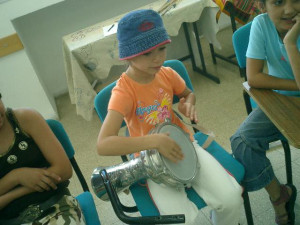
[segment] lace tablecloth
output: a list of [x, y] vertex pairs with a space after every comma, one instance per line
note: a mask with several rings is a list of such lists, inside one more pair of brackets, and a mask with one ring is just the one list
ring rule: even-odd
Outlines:
[[[69, 92], [71, 103], [76, 105], [77, 114], [82, 116], [87, 120], [91, 120], [94, 110], [94, 98], [96, 94], [92, 84], [94, 80], [104, 80], [108, 77], [110, 70], [113, 65], [121, 65], [125, 63], [118, 59], [118, 48], [116, 34], [105, 36], [103, 31], [103, 27], [110, 26], [119, 20], [125, 14], [123, 14], [73, 33], [63, 37], [63, 49], [66, 73]], [[211, 0], [181, 0], [177, 5], [162, 16], [167, 31], [170, 36], [177, 36], [180, 28], [183, 22], [193, 22], [198, 21], [205, 7], [219, 7]], [[216, 46], [220, 46], [215, 37], [218, 27], [215, 21], [215, 12], [209, 15], [209, 10], [204, 11], [208, 14], [201, 17], [200, 26], [200, 33], [205, 36], [208, 40]], [[159, 0], [143, 7], [157, 10], [167, 1], [165, 0]]]

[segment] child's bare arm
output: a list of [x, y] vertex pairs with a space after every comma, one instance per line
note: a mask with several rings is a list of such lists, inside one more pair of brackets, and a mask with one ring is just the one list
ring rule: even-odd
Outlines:
[[285, 79], [279, 78], [272, 76], [269, 75], [263, 72], [264, 64], [264, 60], [255, 59], [251, 58], [247, 58], [247, 63], [246, 72], [249, 86], [251, 87], [258, 88], [270, 89], [283, 90], [299, 90], [298, 88], [295, 80]]
[[105, 120], [102, 125], [100, 132], [98, 136], [97, 144], [97, 148], [98, 154], [103, 155], [124, 155], [142, 151], [142, 150], [157, 149], [160, 153], [174, 162], [182, 159], [183, 155], [180, 148], [177, 143], [173, 140], [166, 134], [153, 134], [144, 136], [136, 137], [124, 137], [118, 136], [119, 130], [121, 126], [123, 120], [123, 116], [118, 112], [111, 110], [109, 110]]
[[34, 110], [28, 109], [18, 109], [20, 110], [15, 110], [15, 114], [19, 120], [20, 124], [24, 131], [32, 137], [50, 166], [48, 168], [44, 168], [49, 172], [43, 173], [50, 179], [52, 179], [52, 183], [56, 184], [69, 179], [72, 175], [72, 167], [70, 162], [61, 144], [52, 131], [41, 114]]
[[8, 173], [3, 177], [0, 180], [0, 196], [8, 192], [14, 188], [18, 185], [18, 182], [15, 175], [14, 174], [14, 170]]
[[34, 192], [35, 190], [22, 186], [19, 186], [0, 196], [0, 210], [7, 206], [10, 203], [16, 199], [20, 198], [21, 197], [30, 193]]
[[32, 190], [40, 192], [47, 191], [57, 188], [56, 183], [58, 183], [59, 178], [56, 174], [52, 172], [47, 170], [47, 168], [31, 168], [24, 167], [16, 169], [15, 169], [11, 171], [7, 174], [1, 179], [0, 180], [0, 196], [5, 194], [8, 193], [13, 190], [18, 186], [23, 186]]

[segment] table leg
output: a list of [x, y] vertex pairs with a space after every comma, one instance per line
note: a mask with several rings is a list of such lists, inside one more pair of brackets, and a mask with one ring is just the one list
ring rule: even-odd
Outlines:
[[210, 74], [207, 72], [205, 62], [203, 53], [199, 37], [198, 28], [197, 30], [196, 22], [193, 22], [193, 27], [195, 34], [198, 51], [199, 53], [202, 66], [202, 69], [196, 66], [194, 55], [191, 44], [190, 37], [186, 23], [183, 23], [183, 26], [186, 39], [189, 52], [192, 64], [192, 66], [193, 70], [200, 73], [204, 76], [219, 84], [220, 82], [219, 78], [215, 76]]
[[[238, 66], [238, 63], [234, 60], [231, 59], [234, 58], [235, 58], [235, 54], [228, 56], [224, 56], [215, 52], [213, 44], [210, 43], [210, 48], [212, 59], [214, 64], [216, 64], [216, 58], [218, 58], [225, 61], [237, 66]], [[237, 29], [235, 21], [235, 18], [234, 5], [228, 2], [228, 6], [230, 7], [228, 9], [230, 16], [231, 23], [233, 34]]]

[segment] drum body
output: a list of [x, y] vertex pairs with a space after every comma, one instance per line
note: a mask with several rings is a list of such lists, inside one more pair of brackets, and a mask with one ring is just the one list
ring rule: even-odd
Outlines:
[[155, 149], [142, 151], [140, 156], [145, 166], [145, 168], [150, 178], [154, 181], [158, 183], [162, 183], [169, 186], [178, 187], [183, 187], [191, 183], [200, 167], [194, 146], [190, 139], [189, 134], [184, 131], [179, 127], [169, 122], [164, 123], [160, 124], [150, 131], [150, 134], [159, 133], [169, 133], [169, 137], [176, 141], [176, 142], [180, 147], [184, 155], [184, 159], [176, 163], [171, 162], [171, 161], [163, 156]]
[[91, 184], [95, 194], [101, 199], [106, 201], [110, 199], [109, 198], [103, 181], [100, 174], [101, 170], [105, 169], [109, 177], [109, 179], [115, 190], [118, 193], [125, 190], [131, 185], [141, 179], [148, 178], [147, 171], [146, 171], [143, 163], [140, 158], [136, 158], [120, 164], [112, 166], [104, 167], [99, 167], [95, 168], [92, 174], [91, 179]]

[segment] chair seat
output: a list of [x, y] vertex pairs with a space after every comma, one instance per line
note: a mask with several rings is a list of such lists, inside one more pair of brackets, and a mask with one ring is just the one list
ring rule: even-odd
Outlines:
[[[244, 168], [238, 161], [233, 158], [233, 156], [223, 149], [217, 142], [213, 141], [210, 146], [206, 149], [209, 153], [213, 155], [213, 156], [228, 172], [234, 176], [238, 183], [241, 183], [245, 173]], [[149, 196], [147, 188], [145, 184], [147, 182], [144, 180], [140, 180], [142, 181], [137, 182], [130, 187], [130, 190], [138, 208], [142, 216], [158, 216], [159, 212], [153, 202], [150, 196]], [[186, 190], [188, 198], [200, 209], [207, 206], [203, 199], [195, 192], [193, 188], [187, 188]], [[207, 137], [207, 136], [199, 132], [193, 135], [200, 145], [203, 144]]]

